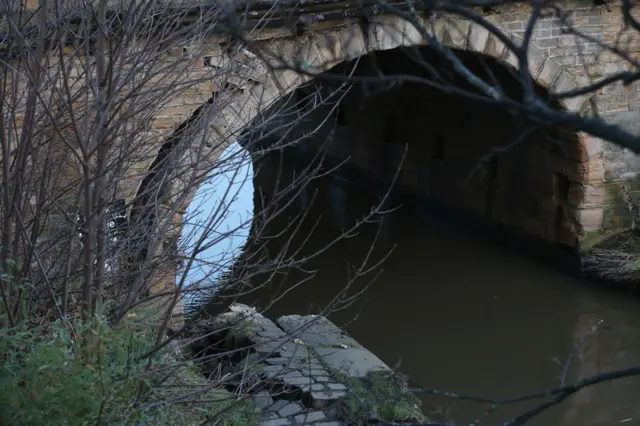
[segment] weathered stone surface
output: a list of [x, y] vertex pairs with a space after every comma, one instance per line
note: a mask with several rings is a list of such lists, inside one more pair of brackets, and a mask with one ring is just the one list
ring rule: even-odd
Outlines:
[[598, 207], [582, 209], [578, 210], [580, 221], [583, 227], [584, 231], [592, 231], [601, 230], [603, 226], [604, 216], [604, 209], [599, 206]]
[[326, 390], [326, 386], [324, 384], [320, 383], [312, 383], [308, 385], [303, 385], [300, 387], [303, 392], [308, 393], [312, 391], [321, 391]]
[[318, 391], [316, 392], [311, 392], [311, 405], [313, 409], [321, 409], [325, 408], [334, 403], [338, 400], [347, 396], [347, 392], [343, 391]]
[[304, 424], [324, 420], [328, 419], [324, 412], [320, 411], [313, 411], [307, 413], [296, 415], [293, 419], [295, 422]]
[[288, 419], [285, 419], [280, 418], [276, 419], [272, 419], [263, 421], [260, 424], [260, 426], [281, 426], [292, 425], [292, 421]]
[[265, 410], [269, 412], [274, 412], [276, 413], [285, 406], [290, 403], [288, 400], [280, 399], [276, 401], [270, 406]]
[[330, 390], [334, 391], [335, 390], [347, 390], [347, 388], [344, 384], [338, 383], [329, 383], [327, 386], [329, 389]]
[[310, 376], [314, 378], [319, 376], [320, 377], [325, 376], [328, 374], [327, 370], [320, 368], [309, 368], [301, 367], [300, 370], [301, 373], [306, 376]]
[[286, 417], [293, 416], [301, 412], [305, 411], [305, 408], [300, 404], [294, 402], [290, 402], [285, 405], [281, 408], [279, 409], [277, 413], [282, 417]]
[[[232, 361], [231, 369], [244, 375], [248, 372], [261, 378], [259, 390], [251, 396], [256, 410], [263, 413], [261, 425], [316, 424], [323, 422], [330, 425], [339, 424], [340, 409], [336, 404], [339, 400], [348, 396], [350, 380], [361, 380], [368, 372], [391, 371], [384, 363], [323, 317], [311, 316], [307, 317], [294, 315], [282, 317], [279, 321], [285, 329], [294, 331], [299, 337], [289, 336], [287, 340], [279, 335], [287, 333], [272, 322], [248, 306], [235, 304], [227, 312], [201, 325], [200, 331], [208, 332], [213, 324], [231, 327], [232, 336], [240, 335], [254, 343], [266, 338], [269, 344], [271, 339], [285, 340], [290, 348], [271, 358], [262, 359], [259, 352], [249, 352], [244, 360]], [[298, 330], [300, 324], [305, 325], [313, 319], [310, 329]], [[302, 338], [317, 345], [313, 345], [303, 342]], [[306, 357], [300, 357], [298, 352], [303, 352]]]
[[269, 392], [265, 391], [260, 391], [259, 393], [255, 394], [252, 398], [257, 409], [263, 411], [274, 403], [273, 399]]
[[538, 82], [542, 84], [543, 86], [550, 87], [562, 70], [562, 68], [557, 62], [547, 56], [538, 77]]
[[330, 321], [323, 316], [315, 315], [299, 316], [301, 315], [289, 315], [281, 317], [277, 320], [278, 325], [288, 333], [293, 335], [301, 340], [307, 345], [315, 347], [318, 346], [333, 346], [340, 347], [343, 345], [347, 347], [362, 348], [360, 344], [341, 330]]
[[313, 379], [309, 377], [300, 376], [296, 377], [286, 377], [281, 377], [281, 379], [287, 384], [296, 386], [300, 387], [310, 385], [313, 383]]
[[318, 347], [314, 349], [324, 363], [328, 364], [329, 366], [345, 373], [352, 377], [364, 377], [368, 372], [375, 371], [390, 371], [390, 369], [385, 363], [372, 353], [365, 349], [357, 348], [349, 348], [345, 349], [339, 348], [332, 348]]

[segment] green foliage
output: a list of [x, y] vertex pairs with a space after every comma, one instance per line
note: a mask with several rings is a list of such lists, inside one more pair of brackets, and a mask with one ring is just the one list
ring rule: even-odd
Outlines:
[[602, 243], [607, 241], [618, 236], [619, 234], [628, 233], [628, 230], [624, 229], [613, 229], [615, 230], [602, 231], [598, 230], [585, 232], [583, 237], [580, 242], [580, 252], [583, 254], [589, 254], [594, 248], [598, 248]]
[[604, 209], [604, 228], [608, 230], [615, 229], [625, 229], [631, 227], [631, 217], [629, 212], [628, 205], [622, 194], [622, 191], [619, 184], [616, 182], [614, 183], [609, 183], [605, 188], [607, 199], [607, 203]]
[[[604, 229], [609, 230], [624, 229], [628, 229], [631, 225], [632, 220], [628, 205], [621, 188], [620, 181], [612, 181], [607, 183], [605, 187], [606, 197], [606, 203], [604, 209]], [[640, 174], [625, 180], [632, 192], [632, 197], [636, 203], [640, 201], [638, 191], [640, 191]]]
[[388, 422], [406, 421], [420, 423], [427, 421], [420, 408], [421, 402], [413, 393], [409, 392], [404, 381], [391, 372], [371, 372], [363, 379], [347, 378], [345, 384], [348, 389], [349, 395], [343, 403], [342, 417], [350, 424], [366, 424], [368, 419], [374, 417], [379, 421]]
[[[157, 353], [151, 368], [147, 368], [149, 360], [140, 358], [152, 348], [155, 336], [144, 327], [130, 326], [113, 329], [100, 323], [89, 329], [68, 328], [58, 324], [44, 328], [19, 327], [0, 330], [0, 424], [21, 425], [194, 425], [217, 418], [222, 426], [244, 426], [256, 424], [258, 420], [249, 404], [222, 390], [214, 389], [199, 393], [194, 391], [204, 388], [209, 383], [192, 368], [177, 363], [177, 358], [167, 351]], [[194, 395], [189, 400], [178, 395]], [[167, 401], [161, 404], [156, 401]]]
[[110, 330], [104, 330], [100, 333], [91, 333], [85, 344], [81, 346], [70, 335], [64, 327], [57, 326], [47, 332], [40, 329], [29, 330], [18, 328], [3, 331], [0, 335], [0, 352], [5, 354], [0, 371], [0, 375], [3, 385], [0, 391], [0, 417], [5, 424], [47, 424], [51, 425], [113, 423], [117, 407], [122, 407], [132, 400], [140, 386], [144, 386], [144, 381], [133, 377], [132, 365], [129, 361], [143, 348], [134, 339], [134, 335], [127, 333], [114, 333]]

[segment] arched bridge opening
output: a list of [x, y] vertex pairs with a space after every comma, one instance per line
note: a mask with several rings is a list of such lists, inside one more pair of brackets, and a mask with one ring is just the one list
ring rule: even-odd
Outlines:
[[[327, 169], [341, 163], [339, 171], [354, 183], [379, 192], [393, 184], [392, 194], [398, 194], [403, 205], [413, 200], [492, 224], [573, 250], [577, 249], [582, 229], [580, 218], [586, 165], [581, 141], [577, 134], [555, 127], [533, 122], [500, 104], [488, 103], [460, 93], [482, 96], [470, 81], [457, 72], [432, 47], [404, 47], [372, 52], [354, 60], [342, 62], [314, 80], [298, 89], [278, 105], [284, 115], [273, 123], [271, 137], [288, 139], [305, 159], [322, 152]], [[470, 51], [454, 50], [455, 54], [471, 72], [485, 81], [498, 85], [507, 97], [519, 102], [523, 96], [518, 71], [497, 59]], [[550, 103], [546, 89], [534, 83], [537, 96]]]

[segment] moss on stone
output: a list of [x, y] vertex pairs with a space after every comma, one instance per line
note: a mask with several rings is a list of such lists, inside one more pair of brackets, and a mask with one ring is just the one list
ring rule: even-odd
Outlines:
[[615, 182], [610, 182], [605, 185], [606, 198], [607, 200], [604, 206], [604, 210], [603, 229], [606, 230], [629, 228], [631, 225], [631, 218], [628, 206], [623, 196], [619, 181]]
[[634, 177], [605, 183], [606, 201], [604, 207], [603, 230], [627, 229], [631, 226], [632, 220], [631, 213], [627, 202], [622, 191], [621, 185], [624, 181], [630, 186], [632, 199], [636, 202], [640, 202], [640, 175], [636, 174]]
[[622, 228], [620, 229], [616, 229], [600, 231], [600, 230], [591, 231], [587, 231], [582, 238], [580, 244], [580, 253], [585, 254], [589, 253], [592, 249], [596, 248], [603, 242], [608, 240], [612, 237], [621, 233], [627, 232], [629, 228]]
[[363, 378], [347, 378], [344, 382], [348, 389], [349, 396], [343, 401], [341, 417], [350, 424], [365, 424], [370, 420], [374, 419], [379, 422], [399, 422], [399, 421], [420, 423], [425, 422], [426, 418], [420, 408], [421, 402], [413, 393], [409, 391], [404, 380], [394, 373], [388, 371], [370, 372]]

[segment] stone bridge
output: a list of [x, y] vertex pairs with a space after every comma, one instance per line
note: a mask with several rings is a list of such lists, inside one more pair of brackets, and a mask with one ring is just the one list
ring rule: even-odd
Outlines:
[[[560, 153], [554, 150], [548, 134], [533, 133], [526, 148], [514, 150], [493, 166], [491, 178], [465, 185], [465, 177], [473, 163], [493, 148], [501, 147], [517, 136], [506, 112], [496, 113], [429, 88], [408, 86], [377, 97], [356, 112], [341, 115], [338, 124], [354, 133], [353, 128], [366, 129], [367, 120], [374, 123], [356, 137], [347, 137], [332, 151], [336, 156], [348, 151], [355, 165], [376, 175], [381, 174], [381, 158], [397, 157], [400, 146], [405, 147], [409, 139], [425, 141], [421, 146], [411, 145], [400, 183], [455, 205], [508, 224], [552, 242], [576, 249], [584, 232], [601, 230], [605, 225], [606, 187], [609, 182], [634, 176], [640, 163], [636, 156], [589, 135], [552, 132], [551, 139], [562, 143]], [[189, 150], [181, 155], [180, 164], [186, 169], [202, 170], [205, 175], [224, 148], [237, 139], [258, 116], [277, 103], [287, 101], [295, 90], [312, 80], [292, 70], [270, 70], [266, 60], [253, 52], [268, 51], [311, 72], [344, 72], [345, 64], [360, 58], [372, 58], [372, 52], [382, 52], [377, 58], [381, 67], [397, 73], [417, 73], [414, 66], [393, 53], [404, 47], [419, 46], [427, 61], [435, 58], [419, 32], [408, 22], [396, 16], [374, 13], [365, 26], [359, 16], [362, 9], [346, 2], [316, 2], [283, 5], [281, 13], [260, 28], [250, 22], [260, 22], [274, 4], [248, 7], [239, 12], [254, 28], [248, 33], [251, 49], [239, 49], [231, 56], [224, 46], [226, 39], [213, 33], [195, 43], [178, 43], [164, 59], [169, 62], [186, 56], [192, 59], [187, 77], [196, 82], [158, 107], [149, 129], [139, 136], [148, 139], [148, 158], [130, 166], [120, 194], [130, 204], [145, 185], [144, 180], [170, 136], [215, 96], [221, 105]], [[577, 88], [591, 80], [625, 68], [624, 61], [607, 52], [600, 52], [595, 44], [578, 45], [572, 35], [565, 34], [559, 18], [542, 18], [534, 32], [529, 58], [529, 72], [540, 93], [557, 93]], [[509, 68], [517, 67], [517, 60], [497, 37], [476, 23], [444, 16], [425, 26], [472, 68], [479, 58], [488, 58], [506, 86], [514, 86]], [[604, 41], [615, 39], [622, 27], [622, 14], [615, 5], [599, 6], [589, 1], [566, 2], [563, 7], [571, 12], [575, 27]], [[639, 130], [640, 86], [612, 85], [597, 95], [598, 113], [610, 121]], [[489, 8], [484, 14], [515, 42], [521, 38], [529, 13], [526, 5], [506, 5]], [[179, 224], [195, 189], [185, 196], [186, 183], [174, 178], [168, 193], [176, 195], [166, 200], [166, 209], [178, 212], [175, 221]], [[585, 96], [564, 101], [558, 108], [577, 113], [588, 113], [591, 107]], [[207, 161], [193, 162], [201, 143], [217, 148]], [[361, 102], [363, 94], [354, 89], [345, 99], [346, 109]], [[640, 53], [639, 35], [628, 35], [633, 56]], [[221, 67], [234, 71], [218, 81]], [[366, 61], [358, 68], [366, 74]], [[388, 105], [404, 105], [394, 109]]]
[[[485, 187], [478, 193], [478, 186], [487, 183], [468, 184], [467, 173], [482, 155], [513, 140], [518, 129], [508, 129], [509, 115], [491, 113], [478, 104], [455, 99], [444, 93], [406, 84], [404, 88], [374, 100], [360, 101], [363, 95], [357, 87], [343, 100], [345, 105], [367, 104], [349, 123], [338, 123], [343, 127], [358, 128], [359, 139], [351, 132], [347, 140], [340, 140], [331, 151], [339, 156], [348, 154], [356, 166], [378, 176], [381, 172], [380, 159], [394, 149], [381, 144], [385, 132], [394, 134], [386, 142], [401, 140], [406, 143], [409, 135], [424, 142], [421, 148], [410, 148], [400, 183], [417, 188], [423, 186], [425, 195], [438, 196], [446, 202], [484, 214], [555, 243], [577, 248], [584, 233], [605, 228], [606, 183], [635, 176], [640, 167], [640, 160], [633, 153], [586, 134], [548, 133], [536, 132], [528, 137], [531, 143], [503, 155], [494, 178], [496, 208], [487, 205]], [[395, 16], [379, 14], [366, 29], [359, 20], [339, 13], [332, 20], [310, 19], [302, 9], [300, 19], [305, 22], [304, 31], [294, 35], [289, 27], [257, 30], [251, 34], [255, 51], [262, 47], [297, 64], [304, 64], [311, 74], [325, 71], [342, 73], [359, 58], [367, 58], [373, 52], [385, 52], [376, 65], [390, 74], [421, 72], [395, 51], [405, 46], [423, 46], [421, 51], [428, 56], [421, 36], [412, 25]], [[193, 72], [206, 77], [208, 69], [239, 61], [238, 72], [229, 88], [233, 92], [227, 105], [209, 125], [212, 129], [210, 145], [224, 147], [242, 133], [256, 117], [278, 102], [292, 102], [291, 93], [311, 80], [290, 70], [269, 72], [262, 62], [249, 53], [226, 58], [219, 41], [214, 37], [195, 49], [203, 55]], [[579, 46], [573, 36], [564, 34], [559, 20], [550, 17], [541, 20], [534, 34], [529, 59], [530, 73], [541, 93], [557, 93], [577, 88], [596, 78], [626, 69], [624, 61], [607, 52], [599, 52], [593, 45]], [[433, 28], [443, 44], [451, 48], [472, 68], [474, 59], [489, 58], [496, 69], [517, 68], [517, 61], [500, 40], [478, 24], [458, 19], [447, 18], [436, 21]], [[596, 98], [600, 115], [607, 120], [639, 133], [640, 87], [615, 85], [604, 89]], [[573, 11], [575, 28], [603, 40], [612, 40], [622, 29], [621, 11], [585, 2], [566, 3], [566, 8]], [[210, 97], [213, 81], [191, 88], [188, 96], [167, 100], [166, 108], [157, 114], [153, 129], [162, 132], [174, 129], [190, 117]], [[530, 13], [526, 6], [509, 5], [493, 8], [487, 17], [515, 41], [521, 37]], [[585, 96], [564, 101], [557, 107], [587, 115], [592, 107]], [[388, 122], [389, 104], [411, 104], [401, 114], [396, 111], [393, 129], [373, 126], [363, 133], [369, 120], [376, 123]], [[480, 143], [469, 146], [470, 134], [455, 132], [463, 122], [463, 128], [472, 129]], [[638, 46], [632, 53], [640, 54], [639, 35], [629, 34], [629, 46]], [[544, 139], [555, 139], [565, 152], [554, 152], [553, 143], [537, 143]], [[498, 71], [507, 86], [516, 84], [509, 73]], [[330, 112], [325, 108], [317, 108], [317, 123]], [[438, 157], [442, 143], [451, 154], [446, 159]], [[438, 176], [424, 177], [427, 169], [445, 171]], [[430, 189], [439, 178], [452, 184]], [[361, 61], [358, 72], [367, 73], [367, 61]], [[176, 55], [189, 54], [187, 48], [176, 49]], [[535, 171], [533, 178], [524, 176], [523, 170]], [[326, 133], [318, 132], [314, 139], [324, 140]], [[431, 116], [426, 130], [424, 116]], [[134, 197], [133, 187], [126, 199]], [[391, 68], [391, 63], [404, 65]], [[306, 143], [314, 146], [313, 138]]]

